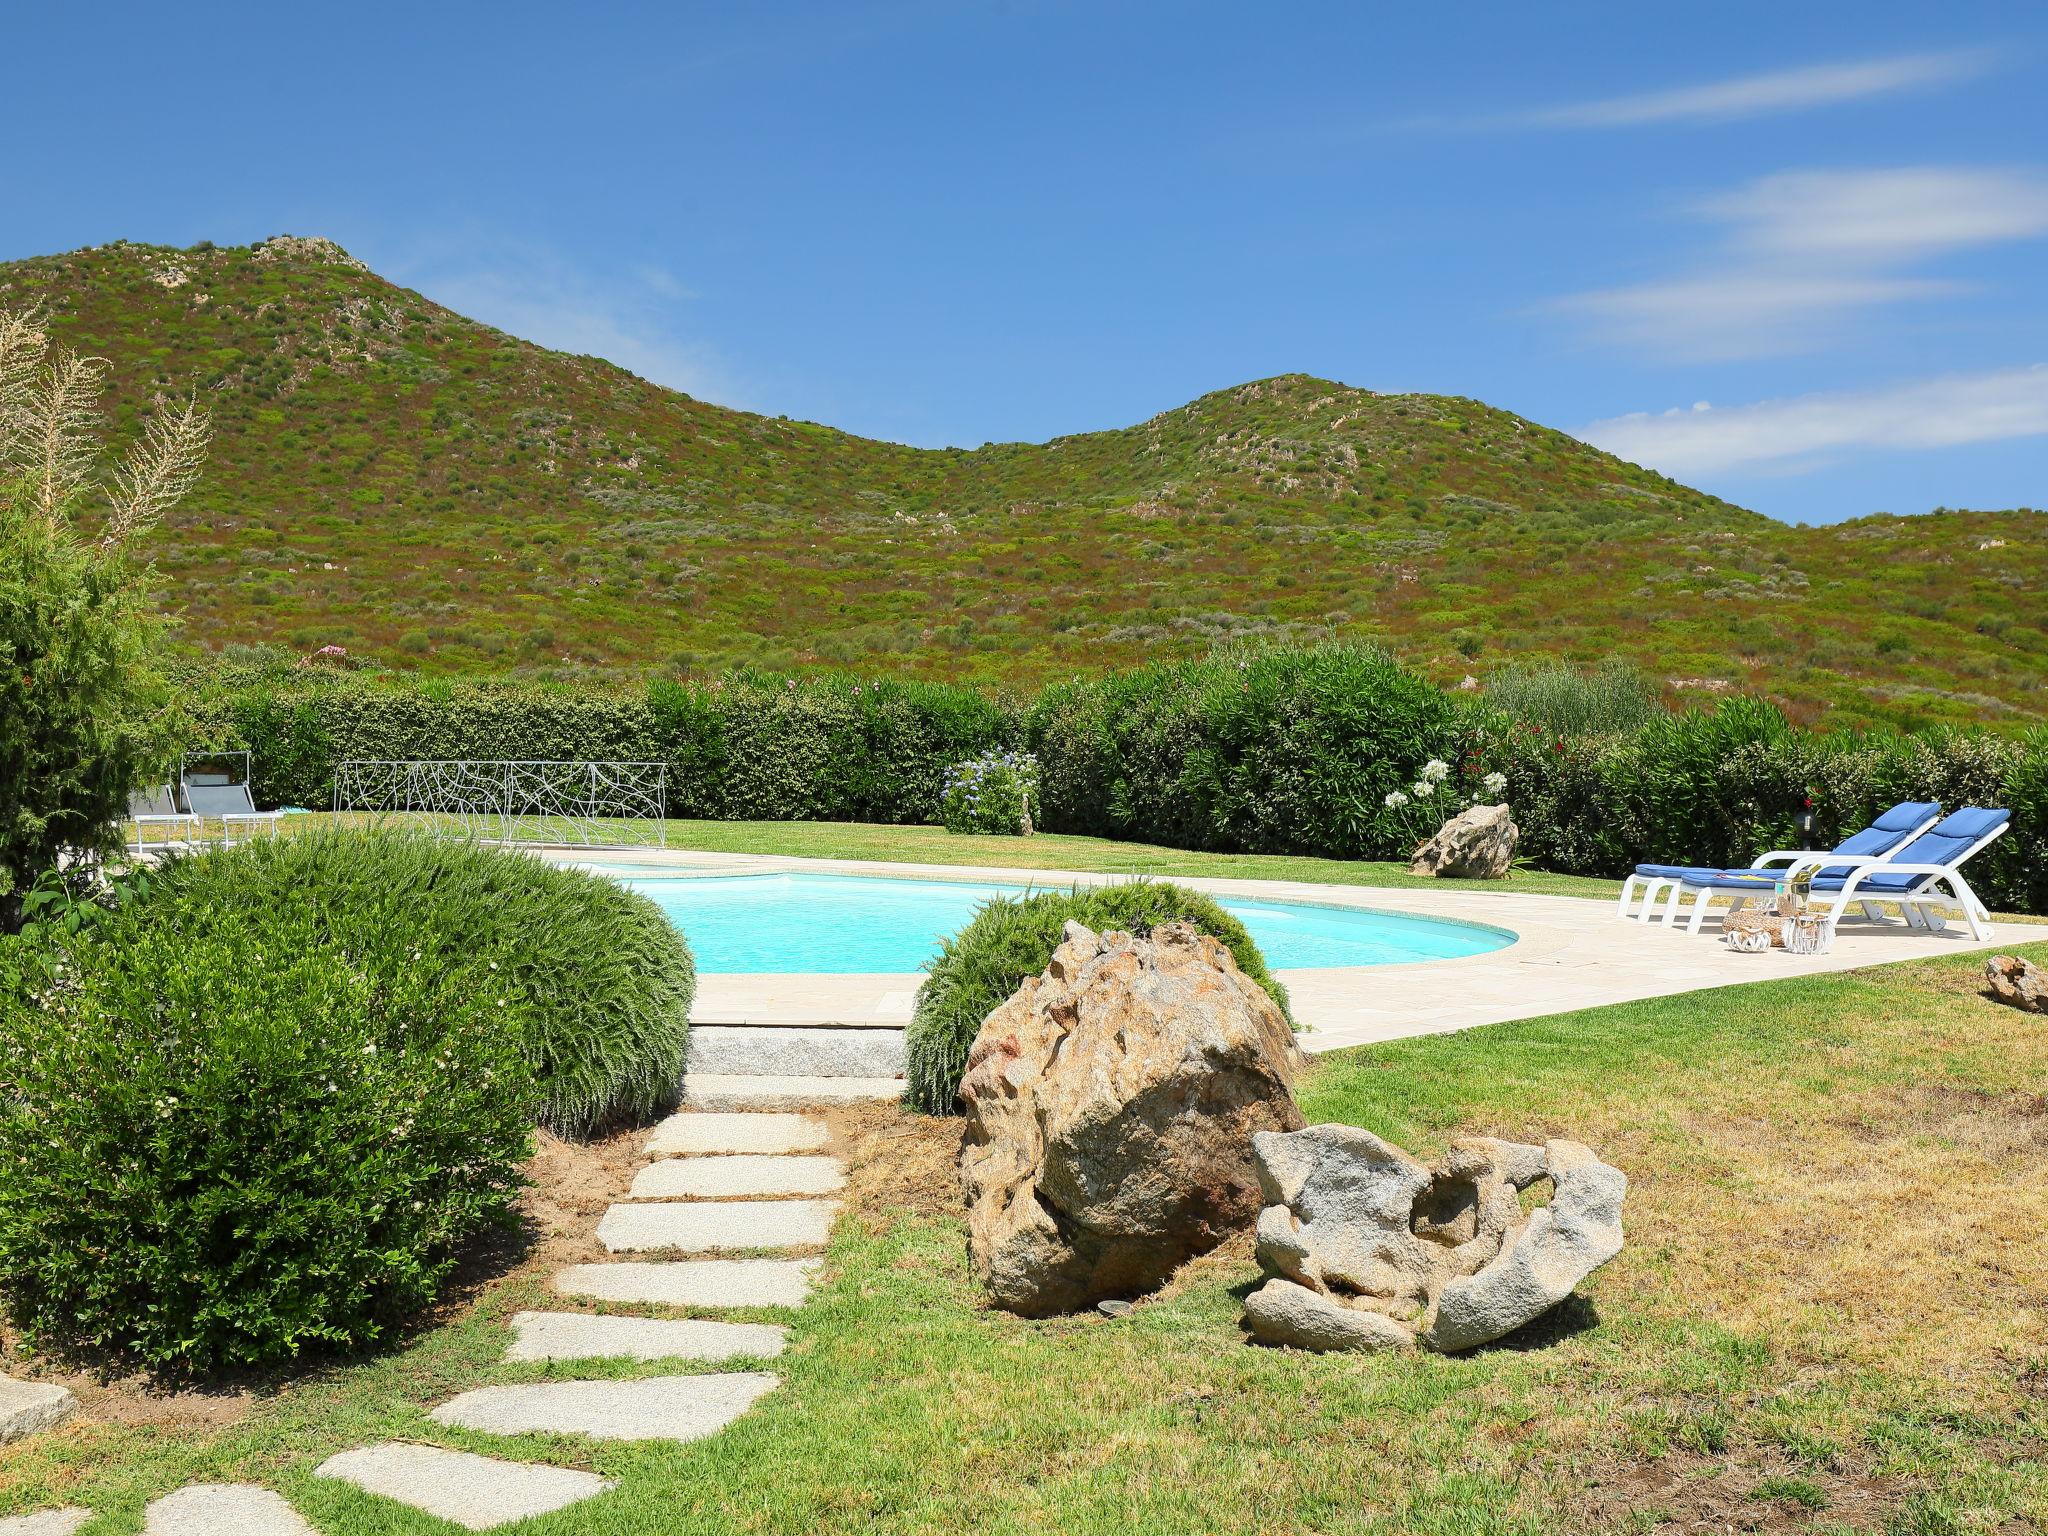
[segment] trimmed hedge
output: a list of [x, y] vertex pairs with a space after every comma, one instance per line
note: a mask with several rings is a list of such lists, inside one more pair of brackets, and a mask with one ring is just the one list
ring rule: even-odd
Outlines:
[[687, 944], [654, 903], [604, 877], [515, 852], [401, 832], [357, 832], [328, 826], [300, 836], [251, 841], [234, 849], [166, 860], [153, 872], [146, 895], [133, 905], [140, 916], [187, 924], [206, 913], [242, 914], [256, 927], [268, 913], [302, 915], [323, 942], [354, 954], [395, 942], [408, 953], [407, 966], [433, 972], [473, 970], [486, 982], [539, 1087], [539, 1118], [555, 1131], [576, 1136], [615, 1119], [644, 1117], [672, 1106], [683, 1067], [696, 974]]
[[1371, 647], [1332, 645], [1307, 649], [1266, 651], [1150, 667], [1047, 689], [1030, 716], [1031, 743], [1040, 762], [1044, 828], [1202, 849], [1257, 852], [1318, 852], [1340, 857], [1385, 857], [1408, 852], [1404, 830], [1386, 815], [1385, 797], [1408, 783], [1427, 759], [1449, 756], [1456, 739], [1456, 708], [1442, 690], [1401, 668], [1389, 653]]
[[[1499, 698], [1445, 694], [1372, 647], [1334, 646], [1231, 654], [1051, 686], [1028, 709], [949, 685], [745, 676], [611, 693], [517, 684], [417, 684], [345, 674], [207, 671], [192, 691], [208, 721], [197, 744], [250, 746], [263, 803], [331, 804], [332, 763], [344, 757], [656, 758], [670, 764], [670, 812], [679, 817], [938, 823], [948, 767], [987, 754], [1030, 749], [1040, 762], [1039, 829], [1202, 849], [1384, 858], [1405, 856], [1413, 839], [1384, 803], [1434, 757], [1451, 762], [1461, 784], [1502, 771], [1530, 862], [1562, 872], [1617, 876], [1641, 859], [1735, 864], [1796, 839], [1805, 800], [1813, 799], [1814, 839], [1831, 843], [1898, 799], [2008, 805], [2016, 827], [1973, 867], [1972, 881], [2000, 909], [2048, 913], [2048, 734], [1799, 732], [1765, 701], [1743, 698], [1639, 720], [1636, 683], [1615, 673], [1575, 688], [1554, 673], [1511, 679]], [[1558, 735], [1559, 721], [1618, 723], [1619, 729]]]
[[953, 1114], [969, 1051], [987, 1015], [1013, 994], [1024, 979], [1044, 972], [1070, 919], [1098, 931], [1121, 930], [1144, 935], [1162, 923], [1185, 920], [1226, 944], [1243, 973], [1267, 991], [1291, 1021], [1286, 994], [1242, 924], [1209, 896], [1166, 882], [1139, 881], [1090, 889], [990, 899], [965, 929], [947, 942], [919, 990], [907, 1036], [906, 1099], [927, 1114]]
[[156, 888], [33, 951], [29, 940], [0, 941], [0, 1283], [13, 1321], [32, 1342], [141, 1363], [172, 1376], [204, 1375], [376, 1343], [439, 1296], [466, 1240], [514, 1220], [520, 1165], [529, 1154], [533, 1086], [506, 1014], [516, 983], [478, 961], [417, 962], [406, 931], [360, 929], [344, 942], [313, 901], [216, 907], [161, 900]]
[[919, 682], [776, 678], [748, 673], [702, 683], [657, 681], [640, 690], [580, 692], [538, 684], [405, 682], [346, 674], [237, 672], [224, 668], [198, 674], [203, 718], [196, 744], [250, 749], [260, 803], [331, 806], [335, 764], [348, 759], [537, 759], [662, 761], [668, 764], [669, 815], [681, 818], [752, 820], [826, 819], [888, 823], [937, 821], [947, 768], [958, 761], [1018, 745], [1024, 732], [1017, 708], [969, 689]]

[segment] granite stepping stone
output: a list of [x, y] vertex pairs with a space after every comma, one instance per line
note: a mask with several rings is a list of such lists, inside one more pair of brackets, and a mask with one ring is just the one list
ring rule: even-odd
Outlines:
[[481, 1388], [463, 1393], [432, 1412], [431, 1417], [441, 1424], [501, 1435], [536, 1433], [579, 1435], [608, 1440], [696, 1440], [721, 1430], [779, 1383], [774, 1374], [749, 1372], [658, 1377], [637, 1380], [581, 1381]]
[[395, 1442], [349, 1450], [332, 1457], [315, 1470], [315, 1476], [342, 1480], [373, 1494], [402, 1503], [471, 1530], [487, 1530], [506, 1523], [556, 1511], [609, 1490], [615, 1483], [593, 1473], [538, 1464], [511, 1462], [443, 1448]]
[[656, 1126], [644, 1150], [648, 1156], [707, 1154], [778, 1154], [816, 1151], [826, 1145], [830, 1136], [823, 1122], [798, 1114], [682, 1112], [672, 1115]]
[[54, 1384], [25, 1382], [0, 1376], [0, 1444], [5, 1444], [56, 1426], [71, 1416], [77, 1406], [73, 1395], [68, 1389]]
[[727, 1360], [740, 1357], [769, 1358], [783, 1353], [787, 1330], [773, 1325], [694, 1320], [671, 1320], [556, 1312], [522, 1312], [511, 1320], [515, 1338], [504, 1356], [508, 1361], [573, 1360], [599, 1358]]
[[900, 1078], [881, 1076], [843, 1077], [836, 1076], [745, 1074], [717, 1074], [688, 1071], [682, 1081], [683, 1104], [693, 1108], [718, 1111], [789, 1110], [901, 1098], [907, 1084]]
[[87, 1508], [72, 1507], [0, 1519], [0, 1536], [70, 1536], [92, 1518], [92, 1512]]
[[834, 1156], [750, 1155], [675, 1158], [649, 1164], [640, 1171], [631, 1187], [630, 1198], [720, 1198], [744, 1196], [792, 1196], [829, 1194], [843, 1187], [844, 1167]]
[[186, 1486], [147, 1505], [142, 1536], [317, 1536], [312, 1527], [277, 1492], [251, 1485], [198, 1484]]
[[692, 1307], [800, 1307], [808, 1296], [810, 1277], [820, 1260], [713, 1259], [664, 1262], [621, 1262], [570, 1266], [558, 1274], [553, 1285], [559, 1293], [621, 1303]]
[[838, 1202], [831, 1200], [785, 1200], [777, 1201], [676, 1202], [610, 1206], [598, 1225], [597, 1236], [609, 1252], [666, 1250], [697, 1251], [733, 1249], [813, 1247], [825, 1245]]

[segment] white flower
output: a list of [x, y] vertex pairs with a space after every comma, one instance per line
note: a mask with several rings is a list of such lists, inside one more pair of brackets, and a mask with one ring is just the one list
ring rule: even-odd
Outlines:
[[1385, 798], [1384, 805], [1388, 808], [1397, 808], [1408, 803], [1409, 798], [1404, 792], [1397, 790], [1389, 793]]
[[1427, 797], [1433, 795], [1436, 787], [1435, 781], [1426, 779], [1416, 782], [1413, 786], [1414, 794], [1418, 797]]
[[1426, 763], [1421, 775], [1425, 781], [1434, 784], [1440, 782], [1448, 776], [1449, 770], [1448, 764], [1442, 760], [1433, 759]]
[[1486, 775], [1482, 781], [1483, 788], [1490, 794], [1499, 795], [1505, 790], [1507, 781], [1505, 775], [1499, 772], [1493, 772]]

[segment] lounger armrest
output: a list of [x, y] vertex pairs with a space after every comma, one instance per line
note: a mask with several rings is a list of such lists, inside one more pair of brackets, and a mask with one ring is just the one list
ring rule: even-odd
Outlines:
[[1843, 867], [1855, 868], [1885, 864], [1885, 855], [1846, 855], [1820, 850], [1775, 850], [1758, 857], [1750, 868], [1762, 869], [1771, 864], [1782, 862], [1794, 867], [1810, 863], [1830, 868]]

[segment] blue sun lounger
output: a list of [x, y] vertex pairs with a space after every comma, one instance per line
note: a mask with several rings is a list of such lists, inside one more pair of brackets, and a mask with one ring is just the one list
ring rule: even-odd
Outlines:
[[1654, 920], [1659, 899], [1669, 894], [1666, 922], [1674, 921], [1685, 884], [1719, 880], [1754, 883], [1766, 894], [1773, 891], [1778, 880], [1817, 860], [1834, 859], [1820, 871], [1825, 876], [1847, 875], [1850, 865], [1884, 861], [1915, 837], [1933, 827], [1942, 812], [1937, 802], [1907, 802], [1896, 805], [1831, 850], [1774, 850], [1759, 856], [1747, 870], [1730, 870], [1699, 866], [1639, 864], [1623, 884], [1616, 914], [1626, 918], [1639, 891], [1643, 899], [1639, 915], [1644, 921]]
[[[1862, 903], [1867, 915], [1878, 916], [1877, 901], [1897, 902], [1907, 925], [1933, 930], [1943, 925], [1939, 907], [1951, 903], [1960, 907], [1974, 939], [1988, 939], [1988, 911], [1961, 874], [1960, 867], [2010, 828], [2010, 811], [2000, 808], [1965, 807], [1948, 815], [1888, 858], [1852, 860], [1842, 867], [1824, 863], [1837, 855], [1812, 855], [1817, 868], [1808, 901], [1822, 910], [1829, 939], [1849, 906]], [[1722, 872], [1711, 879], [1683, 879], [1672, 897], [1672, 916], [1675, 921], [1683, 895], [1691, 894], [1693, 901], [1687, 932], [1698, 933], [1713, 894], [1733, 895], [1732, 911], [1753, 897], [1771, 895], [1780, 876], [1777, 872]], [[1945, 886], [1949, 902], [1940, 900]]]

